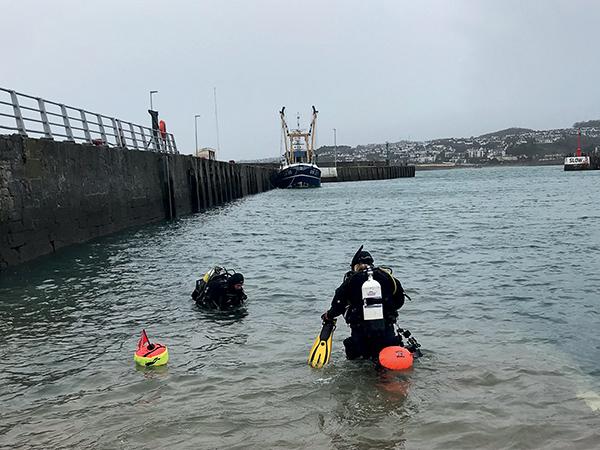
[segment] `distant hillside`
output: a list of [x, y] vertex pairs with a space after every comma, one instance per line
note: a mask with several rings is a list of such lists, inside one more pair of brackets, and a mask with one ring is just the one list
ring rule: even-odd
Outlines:
[[[537, 142], [536, 139], [528, 139], [527, 142], [522, 142], [508, 145], [506, 152], [509, 155], [515, 156], [542, 157], [546, 155], [568, 154], [572, 154], [577, 147], [577, 138], [576, 134], [565, 135], [564, 133], [561, 138], [552, 142]], [[600, 136], [583, 135], [581, 141], [581, 148], [584, 153], [592, 153], [600, 143]]]
[[479, 136], [480, 138], [491, 137], [504, 137], [508, 135], [514, 135], [532, 132], [535, 130], [524, 128], [512, 127], [514, 128], [509, 128], [502, 130], [486, 134], [481, 135]]
[[577, 122], [573, 124], [573, 128], [580, 128], [591, 127], [600, 128], [600, 120], [589, 120], [587, 121]]
[[[317, 152], [321, 152], [321, 151], [326, 153], [329, 152], [333, 152], [335, 151], [335, 147], [326, 145], [327, 146], [322, 146], [317, 149]], [[352, 147], [351, 146], [343, 145], [338, 145], [337, 147], [337, 151], [342, 152], [346, 152], [351, 151]]]
[[360, 144], [353, 147], [338, 144], [337, 149], [330, 145], [320, 147], [315, 151], [318, 164], [330, 163], [335, 160], [340, 163], [363, 161], [389, 161], [393, 164], [429, 164], [434, 163], [475, 164], [511, 164], [526, 161], [536, 161], [545, 163], [551, 161], [561, 164], [565, 155], [572, 154], [578, 146], [578, 133], [577, 128], [581, 127], [581, 148], [584, 153], [600, 152], [600, 119], [577, 122], [570, 128], [535, 130], [527, 128], [513, 127], [475, 137], [446, 138], [423, 141], [402, 140], [395, 142]]

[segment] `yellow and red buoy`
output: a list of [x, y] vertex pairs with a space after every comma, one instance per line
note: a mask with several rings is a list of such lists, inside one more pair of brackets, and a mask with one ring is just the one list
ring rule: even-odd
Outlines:
[[145, 367], [160, 366], [167, 364], [169, 357], [167, 347], [161, 344], [155, 343], [151, 343], [148, 338], [145, 330], [142, 330], [141, 336], [138, 342], [138, 347], [134, 354], [134, 361], [138, 364]]

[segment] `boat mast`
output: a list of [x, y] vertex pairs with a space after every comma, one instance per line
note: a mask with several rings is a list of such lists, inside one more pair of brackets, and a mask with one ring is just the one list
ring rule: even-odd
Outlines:
[[285, 105], [280, 112], [281, 121], [282, 125], [282, 132], [284, 137], [285, 147], [285, 157], [286, 163], [290, 163], [288, 162], [291, 161], [291, 151], [288, 147], [288, 141], [290, 133], [286, 122], [284, 113], [285, 111]]
[[313, 111], [311, 124], [309, 130], [308, 134], [311, 138], [310, 146], [307, 139], [308, 160], [310, 163], [314, 163], [314, 150], [316, 138], [316, 121], [318, 112], [313, 104], [312, 109]]
[[306, 162], [314, 165], [314, 149], [316, 137], [316, 119], [318, 112], [313, 105], [313, 112], [311, 124], [308, 132], [303, 132], [300, 128], [299, 119], [300, 117], [298, 113], [297, 118], [297, 129], [290, 131], [286, 122], [284, 113], [285, 107], [282, 107], [280, 114], [282, 126], [282, 132], [285, 137], [285, 153], [286, 163], [290, 164], [294, 161], [294, 157], [293, 153], [294, 149], [294, 139], [303, 139], [306, 146]]

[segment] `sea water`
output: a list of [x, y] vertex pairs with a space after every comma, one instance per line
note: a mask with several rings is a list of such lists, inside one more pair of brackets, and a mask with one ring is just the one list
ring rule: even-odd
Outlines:
[[[0, 448], [286, 448], [458, 448], [597, 448], [600, 444], [600, 213], [598, 207], [600, 171], [566, 173], [555, 167], [465, 169], [419, 172], [411, 179], [326, 184], [314, 190], [276, 190], [243, 199], [203, 213], [123, 232], [70, 248], [0, 273], [0, 388]], [[399, 326], [410, 329], [422, 345], [423, 355], [408, 372], [380, 372], [368, 361], [346, 361], [342, 341], [350, 332], [341, 317], [334, 335], [332, 361], [320, 371], [306, 365], [307, 354], [321, 326], [320, 320], [360, 244], [374, 256], [375, 263], [391, 267], [411, 298], [400, 311]], [[190, 297], [196, 280], [215, 264], [243, 272], [249, 300], [245, 309], [231, 314], [199, 311]], [[170, 360], [166, 367], [147, 369], [134, 366], [133, 354], [142, 328], [152, 340], [169, 346]]]

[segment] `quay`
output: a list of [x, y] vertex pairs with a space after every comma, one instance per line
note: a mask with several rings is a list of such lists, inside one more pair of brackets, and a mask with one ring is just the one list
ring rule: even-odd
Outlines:
[[25, 262], [72, 244], [80, 243], [128, 228], [199, 212], [232, 200], [271, 189], [270, 178], [274, 172], [270, 169], [203, 159], [194, 156], [133, 150], [25, 137], [17, 134], [8, 136], [0, 136], [0, 269]]
[[[415, 177], [415, 165], [388, 165], [383, 161], [357, 161], [355, 162], [338, 162], [336, 166], [325, 164], [319, 166], [321, 173], [321, 183], [378, 180]], [[271, 168], [273, 170], [277, 170], [280, 166], [275, 163], [246, 163], [251, 166]]]
[[322, 175], [321, 182], [338, 182], [355, 181], [378, 180], [401, 178], [415, 177], [415, 165], [387, 165], [363, 162], [359, 163], [350, 163], [338, 164], [337, 167], [321, 167]]

